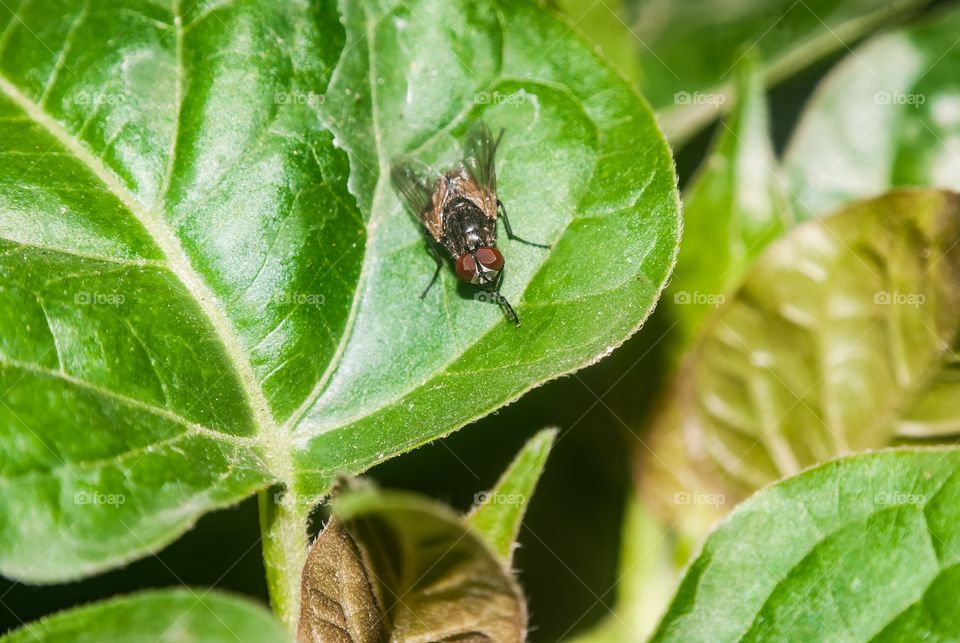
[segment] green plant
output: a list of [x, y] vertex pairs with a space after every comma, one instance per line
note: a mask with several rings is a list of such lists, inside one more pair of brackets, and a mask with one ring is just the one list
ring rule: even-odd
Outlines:
[[[273, 608], [290, 626], [295, 622], [310, 510], [324, 500], [334, 480], [432, 440], [506, 403], [531, 387], [593, 361], [629, 336], [649, 313], [672, 267], [679, 239], [679, 206], [670, 154], [647, 106], [555, 18], [526, 3], [370, 3], [250, 2], [219, 6], [174, 3], [172, 7], [29, 3], [4, 16], [1, 108], [5, 158], [2, 223], [3, 324], [4, 452], [0, 571], [23, 581], [54, 582], [83, 577], [155, 551], [185, 531], [201, 514], [259, 491], [264, 553]], [[458, 295], [447, 274], [425, 302], [416, 297], [431, 268], [418, 229], [401, 210], [385, 171], [394, 155], [411, 152], [435, 163], [449, 157], [465, 127], [481, 116], [508, 132], [501, 149], [499, 190], [522, 217], [525, 234], [552, 242], [549, 252], [503, 242], [510, 264], [505, 290], [523, 312], [523, 329], [504, 324], [497, 309]]]
[[[89, 578], [159, 552], [209, 513], [256, 495], [268, 611], [255, 601], [210, 589], [152, 590], [103, 600], [26, 624], [3, 640], [513, 640], [581, 637], [594, 641], [783, 639], [959, 638], [953, 601], [957, 373], [960, 320], [960, 94], [954, 78], [958, 8], [922, 2], [743, 2], [730, 14], [712, 2], [556, 2], [562, 12], [531, 0], [308, 0], [169, 3], [26, 0], [0, 10], [0, 571], [16, 583], [57, 584]], [[557, 607], [545, 628], [539, 607], [558, 597], [525, 591], [530, 572], [513, 558], [546, 457], [585, 416], [601, 442], [595, 407], [622, 433], [622, 452], [604, 455], [603, 468], [634, 473], [614, 483], [626, 497], [620, 571], [597, 592], [588, 581], [587, 606], [617, 604], [602, 624]], [[418, 299], [433, 270], [419, 225], [404, 212], [388, 177], [392, 159], [407, 154], [441, 169], [455, 163], [463, 134], [480, 118], [505, 132], [497, 156], [498, 189], [521, 236], [549, 242], [547, 250], [499, 239], [507, 264], [503, 290], [524, 321], [517, 329], [443, 268], [437, 287]], [[452, 490], [482, 485], [509, 445], [483, 444], [484, 477], [434, 482], [449, 503], [375, 485], [381, 465], [486, 417], [481, 428], [560, 426], [529, 439], [495, 487], [466, 509]], [[784, 100], [767, 105], [772, 83], [826, 72], [795, 127], [784, 127]], [[550, 536], [580, 521], [575, 500], [554, 501]], [[599, 503], [603, 485], [574, 463], [562, 472]], [[680, 192], [669, 142], [696, 171]], [[570, 411], [570, 383], [589, 392], [590, 408]], [[530, 412], [501, 409], [540, 385]], [[719, 117], [709, 151], [696, 132]], [[442, 475], [425, 468], [395, 487]], [[590, 366], [573, 380], [551, 381]]]

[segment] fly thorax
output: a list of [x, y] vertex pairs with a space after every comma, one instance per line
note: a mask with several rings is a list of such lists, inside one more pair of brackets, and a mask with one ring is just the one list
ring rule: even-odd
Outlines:
[[483, 242], [479, 231], [475, 226], [471, 225], [464, 229], [464, 237], [467, 247], [473, 250], [481, 246]]

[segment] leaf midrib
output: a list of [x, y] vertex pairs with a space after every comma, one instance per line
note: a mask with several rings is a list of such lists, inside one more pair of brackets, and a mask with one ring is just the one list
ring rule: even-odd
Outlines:
[[[285, 441], [251, 365], [241, 346], [236, 332], [223, 310], [217, 304], [218, 299], [196, 271], [175, 234], [155, 211], [148, 210], [130, 193], [106, 166], [62, 125], [22, 92], [4, 74], [0, 73], [0, 92], [24, 112], [29, 119], [42, 128], [79, 162], [102, 182], [107, 191], [120, 201], [140, 224], [163, 254], [165, 267], [171, 271], [203, 312], [220, 342], [233, 369], [254, 418], [257, 440], [263, 448], [272, 473], [281, 480], [292, 480], [293, 463]], [[230, 440], [229, 434], [222, 433], [224, 442]]]
[[[858, 524], [864, 524], [881, 514], [914, 509], [918, 511], [926, 526], [925, 532], [932, 553], [938, 564], [938, 573], [931, 578], [927, 585], [928, 589], [938, 575], [953, 565], [945, 565], [938, 555], [931, 531], [925, 515], [926, 507], [936, 498], [946, 485], [949, 480], [948, 476], [930, 496], [928, 501], [916, 505], [904, 504], [893, 504], [889, 505], [863, 516], [859, 516], [854, 519], [842, 522], [818, 538], [786, 571], [782, 577], [778, 578], [765, 594], [763, 601], [754, 612], [752, 619], [740, 637], [746, 637], [758, 624], [763, 612], [770, 604], [779, 588], [794, 580], [792, 576], [797, 568], [813, 556], [819, 547], [842, 531]], [[896, 616], [877, 631], [879, 634]], [[917, 602], [915, 599], [907, 608]]]
[[[382, 133], [379, 120], [376, 56], [370, 43], [375, 36], [375, 29], [377, 25], [371, 22], [369, 13], [364, 3], [359, 1], [358, 6], [363, 14], [365, 34], [367, 45], [367, 73], [369, 78], [371, 122], [374, 132], [374, 151], [377, 157], [377, 177], [370, 203], [370, 216], [365, 224], [366, 228], [364, 253], [360, 272], [354, 291], [350, 307], [339, 342], [323, 373], [297, 408], [289, 417], [281, 429], [284, 435], [291, 435], [299, 426], [323, 392], [338, 370], [352, 338], [356, 319], [359, 313], [361, 294], [367, 283], [370, 267], [368, 259], [373, 238], [375, 212], [382, 211], [378, 206], [384, 185], [385, 170], [389, 164], [382, 146]], [[345, 56], [342, 51], [333, 74], [337, 74]]]
[[[790, 574], [822, 544], [843, 530], [857, 523], [864, 523], [881, 513], [915, 508], [924, 519], [925, 531], [938, 564], [939, 574], [953, 565], [942, 560], [933, 543], [932, 534], [926, 514], [927, 509], [945, 489], [950, 480], [960, 474], [960, 470], [954, 468], [931, 493], [920, 494], [924, 497], [923, 502], [892, 504], [844, 519], [830, 526], [826, 532], [821, 531], [819, 525], [813, 525], [817, 530], [817, 537], [802, 553], [798, 553], [782, 577], [775, 578], [772, 586], [763, 593], [762, 600], [753, 611], [750, 623], [743, 627], [737, 638], [741, 640], [752, 630], [761, 612], [770, 602], [776, 589], [785, 582]], [[707, 574], [715, 554], [722, 553], [724, 545], [715, 542], [720, 534], [739, 525], [746, 515], [758, 507], [762, 496], [757, 495], [741, 504], [710, 533], [698, 554], [691, 560], [690, 565], [696, 565], [701, 559], [705, 559], [705, 566], [701, 573], [701, 579]], [[662, 641], [673, 640], [669, 632], [684, 616], [699, 608], [696, 597], [682, 604], [679, 594], [673, 597], [670, 605], [659, 623], [651, 641]], [[809, 477], [816, 473], [838, 468], [845, 459], [841, 459], [817, 465], [799, 476], [775, 483], [758, 493], [769, 493], [774, 489], [789, 489], [799, 498], [810, 488]], [[941, 455], [937, 462], [951, 452], [951, 448], [939, 447], [922, 447], [918, 448], [897, 448], [874, 454], [862, 454], [851, 456], [851, 460], [871, 459], [883, 454], [901, 456], [920, 453]], [[792, 508], [789, 503], [777, 508], [782, 514]], [[880, 631], [896, 619], [896, 614]]]

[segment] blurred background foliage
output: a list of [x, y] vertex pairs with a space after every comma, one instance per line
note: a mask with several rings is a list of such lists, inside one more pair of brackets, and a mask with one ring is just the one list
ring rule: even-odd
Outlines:
[[[667, 535], [636, 499], [631, 468], [648, 447], [644, 434], [653, 402], [676, 363], [679, 332], [662, 305], [641, 331], [605, 360], [576, 374], [544, 385], [515, 403], [438, 442], [375, 467], [369, 476], [384, 486], [422, 492], [466, 511], [477, 493], [489, 488], [525, 441], [543, 426], [559, 426], [560, 433], [522, 530], [515, 564], [530, 602], [533, 641], [552, 641], [582, 636], [598, 627], [617, 628], [610, 616], [619, 594], [633, 607], [621, 608], [621, 618], [648, 629], [673, 591], [677, 571], [697, 544]], [[873, 34], [959, 6], [956, 1], [792, 0], [551, 0], [543, 10], [558, 10], [639, 89], [660, 115], [662, 127], [673, 145], [681, 187], [687, 186], [722, 127], [715, 121], [737, 103], [733, 93], [735, 70], [745, 57], [760, 61], [769, 109], [769, 126], [774, 153], [780, 156], [817, 84], [864, 40]], [[80, 582], [48, 587], [31, 587], [0, 579], [0, 595], [7, 609], [0, 611], [0, 632], [28, 621], [64, 608], [144, 588], [179, 584], [219, 588], [267, 599], [260, 548], [256, 497], [236, 507], [205, 516], [190, 533], [163, 551], [127, 567]], [[696, 105], [694, 95], [713, 96]], [[621, 570], [632, 566], [630, 573], [621, 579]]]

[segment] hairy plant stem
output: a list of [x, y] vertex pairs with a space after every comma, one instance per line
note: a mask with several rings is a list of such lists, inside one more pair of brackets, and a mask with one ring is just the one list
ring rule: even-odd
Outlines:
[[291, 495], [286, 495], [284, 485], [275, 485], [258, 493], [262, 549], [271, 607], [274, 612], [295, 636], [299, 612], [301, 574], [306, 556], [308, 541], [307, 530], [311, 507], [300, 503]]

